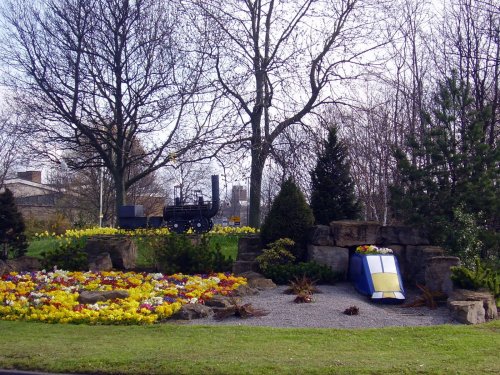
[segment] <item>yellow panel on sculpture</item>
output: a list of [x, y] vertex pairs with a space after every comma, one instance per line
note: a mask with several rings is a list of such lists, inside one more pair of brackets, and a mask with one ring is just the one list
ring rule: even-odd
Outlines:
[[397, 291], [401, 290], [401, 288], [398, 277], [397, 273], [371, 273], [374, 289], [375, 291], [382, 292], [389, 291], [387, 292], [393, 291]]

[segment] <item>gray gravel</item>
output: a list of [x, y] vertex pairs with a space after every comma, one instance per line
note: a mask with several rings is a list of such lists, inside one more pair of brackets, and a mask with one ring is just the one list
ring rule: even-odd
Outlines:
[[[432, 311], [426, 307], [410, 308], [404, 308], [399, 305], [393, 305], [370, 302], [368, 298], [359, 294], [350, 283], [340, 283], [333, 286], [329, 285], [322, 285], [318, 287], [322, 293], [314, 294], [312, 303], [297, 304], [293, 302], [294, 296], [283, 293], [287, 286], [280, 286], [275, 289], [261, 291], [258, 295], [243, 297], [241, 303], [251, 303], [253, 307], [266, 310], [270, 313], [266, 316], [243, 319], [235, 317], [231, 317], [222, 321], [216, 321], [212, 317], [194, 320], [184, 323], [194, 325], [225, 325], [283, 327], [354, 328], [360, 328], [398, 326], [426, 326], [456, 323], [451, 319], [448, 309], [443, 305]], [[353, 316], [345, 315], [342, 311], [353, 305], [359, 307], [359, 315]], [[418, 291], [407, 291], [407, 301], [413, 301], [418, 295]]]

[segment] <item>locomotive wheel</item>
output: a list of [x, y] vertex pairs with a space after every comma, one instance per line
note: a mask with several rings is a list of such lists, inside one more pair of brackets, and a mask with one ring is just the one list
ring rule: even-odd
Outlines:
[[207, 218], [203, 217], [200, 217], [195, 219], [191, 220], [191, 227], [195, 233], [199, 233], [198, 234], [207, 232], [211, 229], [210, 222]]
[[167, 226], [169, 230], [178, 234], [186, 233], [188, 231], [189, 227], [189, 222], [182, 220], [173, 220], [167, 222]]

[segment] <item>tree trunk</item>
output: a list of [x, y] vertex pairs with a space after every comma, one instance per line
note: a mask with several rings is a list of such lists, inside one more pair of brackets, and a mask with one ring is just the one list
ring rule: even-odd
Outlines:
[[118, 217], [119, 207], [120, 207], [126, 204], [126, 195], [125, 180], [123, 175], [115, 175], [114, 177], [114, 181], [116, 194], [115, 198], [116, 210], [116, 217]]
[[262, 179], [264, 163], [261, 159], [260, 154], [256, 152], [257, 155], [252, 155], [251, 169], [250, 184], [250, 198], [249, 217], [248, 222], [250, 227], [256, 228], [260, 228], [261, 199], [261, 191]]

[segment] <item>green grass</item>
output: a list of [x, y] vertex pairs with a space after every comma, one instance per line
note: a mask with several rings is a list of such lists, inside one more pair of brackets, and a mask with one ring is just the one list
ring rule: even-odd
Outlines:
[[[214, 234], [210, 236], [210, 245], [212, 249], [215, 249], [216, 245], [220, 245], [222, 254], [235, 260], [237, 255], [238, 235], [230, 235]], [[30, 241], [28, 249], [27, 255], [41, 258], [42, 251], [49, 251], [55, 249], [58, 244], [58, 240], [53, 238], [43, 238]], [[151, 248], [146, 241], [135, 240], [138, 247], [137, 267], [151, 267]]]
[[26, 255], [27, 255], [40, 258], [42, 252], [52, 250], [56, 248], [58, 244], [58, 240], [54, 238], [46, 238], [42, 239], [36, 239], [29, 242], [29, 245], [28, 250]]
[[165, 324], [149, 326], [84, 326], [0, 321], [0, 368], [67, 372], [112, 374], [339, 374], [497, 374], [500, 367], [498, 352], [500, 345], [500, 321], [478, 326], [445, 326], [347, 330], [327, 329], [287, 329], [237, 326], [227, 327], [186, 326], [181, 324]]

